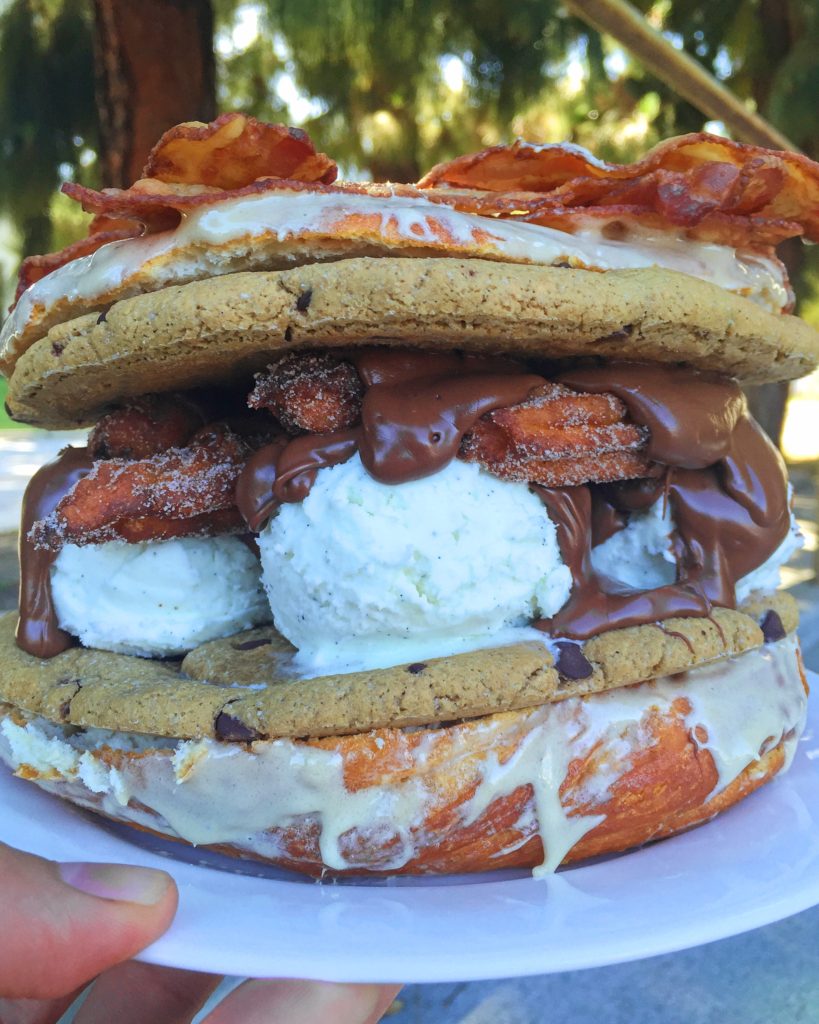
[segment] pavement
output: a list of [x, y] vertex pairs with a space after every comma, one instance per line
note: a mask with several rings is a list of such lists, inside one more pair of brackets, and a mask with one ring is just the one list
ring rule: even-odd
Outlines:
[[[737, 937], [678, 953], [610, 967], [524, 978], [481, 982], [407, 986], [385, 1020], [395, 1024], [681, 1024], [819, 1024], [819, 906], [778, 923]], [[22, 494], [29, 476], [67, 443], [82, 441], [83, 434], [48, 434], [0, 430], [0, 611], [16, 607], [16, 531]], [[814, 578], [818, 550], [816, 465], [800, 464], [792, 468], [796, 511], [807, 544], [783, 574], [783, 582], [799, 599], [802, 616], [800, 631], [807, 666], [819, 672], [819, 586]], [[236, 980], [225, 982], [224, 993], [236, 984]], [[60, 1023], [70, 1022], [71, 1012]]]

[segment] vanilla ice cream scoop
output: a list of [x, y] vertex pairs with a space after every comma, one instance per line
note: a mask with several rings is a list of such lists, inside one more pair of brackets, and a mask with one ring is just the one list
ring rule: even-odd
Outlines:
[[357, 455], [345, 463], [320, 470], [311, 491], [302, 502], [283, 505], [259, 538], [264, 580], [277, 628], [299, 649], [294, 665], [303, 675], [391, 666], [541, 635], [527, 627], [532, 618], [552, 615], [567, 601], [573, 580], [561, 558], [554, 526], [544, 506], [525, 484], [502, 481], [476, 466], [456, 459], [435, 475], [398, 485], [381, 485], [365, 471]]
[[117, 541], [81, 546], [66, 543], [53, 563], [51, 582], [53, 599], [60, 627], [78, 637], [85, 646], [146, 657], [179, 655], [204, 642], [246, 629], [270, 619], [270, 612], [260, 581], [260, 563], [246, 545], [233, 536], [129, 543]]
[[[660, 498], [644, 512], [632, 514], [626, 527], [592, 549], [591, 559], [594, 572], [634, 589], [647, 590], [674, 583], [677, 574], [672, 539], [675, 528], [670, 503]], [[795, 518], [791, 512], [791, 527], [782, 542], [766, 561], [736, 582], [736, 601], [740, 606], [755, 592], [772, 592], [779, 586], [782, 567], [805, 542]]]

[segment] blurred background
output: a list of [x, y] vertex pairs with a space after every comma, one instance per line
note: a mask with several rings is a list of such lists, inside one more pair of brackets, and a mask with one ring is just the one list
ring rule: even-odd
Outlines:
[[[57, 190], [64, 180], [96, 186], [126, 186], [138, 177], [148, 152], [165, 128], [182, 120], [211, 120], [219, 111], [236, 110], [306, 128], [316, 145], [339, 162], [342, 177], [413, 181], [436, 162], [520, 136], [536, 142], [571, 140], [610, 160], [629, 161], [668, 135], [704, 130], [749, 141], [771, 138], [753, 117], [760, 115], [783, 142], [819, 159], [819, 0], [638, 0], [630, 12], [620, 0], [455, 0], [0, 0], [0, 301], [10, 304], [22, 255], [53, 251], [86, 234], [87, 216]], [[816, 952], [817, 916], [803, 915], [791, 922], [703, 950], [583, 975], [498, 984], [412, 987], [394, 1011], [397, 1024], [421, 1019], [438, 1024], [511, 1024], [548, 1019], [575, 1021], [798, 1022], [819, 1020], [819, 963]], [[819, 669], [819, 618], [815, 575], [817, 466], [819, 462], [819, 374], [788, 387], [772, 386], [751, 396], [755, 411], [790, 461], [806, 548], [784, 577], [801, 601], [807, 662]], [[15, 425], [0, 411], [0, 610], [16, 605], [15, 528], [22, 491], [29, 476], [67, 440]], [[819, 248], [796, 244], [784, 251], [801, 315], [819, 328]]]

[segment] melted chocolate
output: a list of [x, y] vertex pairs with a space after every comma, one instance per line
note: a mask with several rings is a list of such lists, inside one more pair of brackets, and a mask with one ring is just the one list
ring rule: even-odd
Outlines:
[[609, 503], [602, 494], [598, 494], [598, 499], [593, 502], [591, 512], [591, 543], [593, 547], [603, 543], [624, 529], [628, 525], [629, 515], [627, 511], [618, 509], [615, 505]]
[[551, 634], [577, 639], [586, 639], [604, 630], [648, 623], [674, 616], [705, 616], [711, 610], [708, 600], [690, 584], [676, 584], [647, 591], [628, 590], [611, 580], [596, 575], [591, 564], [592, 488], [585, 486], [552, 489], [534, 486], [533, 490], [541, 498], [557, 528], [557, 536], [562, 556], [572, 575], [573, 585], [568, 602], [550, 619], [536, 621], [533, 626]]
[[[785, 538], [790, 522], [784, 465], [778, 452], [748, 414], [744, 397], [736, 382], [710, 373], [644, 364], [623, 363], [574, 370], [561, 375], [560, 382], [583, 391], [616, 394], [624, 403], [634, 421], [650, 429], [649, 454], [666, 471], [654, 477], [608, 485], [550, 489], [534, 486], [556, 524], [561, 553], [573, 576], [570, 600], [553, 618], [535, 624], [554, 634], [582, 640], [607, 629], [644, 624], [677, 616], [708, 616], [713, 605], [735, 607], [735, 582], [763, 562]], [[382, 483], [397, 484], [435, 473], [455, 457], [465, 433], [488, 411], [522, 402], [544, 379], [524, 372], [516, 361], [385, 349], [365, 349], [349, 354], [365, 384], [361, 426], [327, 435], [307, 435], [266, 447], [251, 459], [237, 487], [237, 502], [251, 529], [258, 530], [280, 503], [304, 500], [319, 469], [345, 461], [358, 450], [367, 471]], [[670, 503], [675, 522], [676, 583], [647, 591], [636, 591], [595, 575], [590, 550], [627, 526], [630, 514], [648, 509], [662, 495]]]
[[475, 374], [466, 376], [453, 376], [415, 379], [407, 383], [374, 385], [365, 392], [362, 408], [362, 426], [360, 452], [363, 465], [374, 478], [385, 484], [397, 484], [431, 475], [446, 466], [456, 455], [464, 436], [484, 413], [524, 401], [531, 391], [545, 382], [540, 376], [519, 374], [510, 375]]
[[[658, 465], [658, 475], [646, 480], [553, 489], [534, 486], [556, 524], [560, 549], [574, 580], [569, 602], [552, 618], [534, 624], [556, 635], [581, 640], [608, 629], [661, 621], [674, 616], [708, 616], [713, 605], [735, 607], [735, 582], [767, 559], [785, 537], [790, 525], [785, 468], [779, 453], [751, 418], [737, 384], [712, 374], [639, 364], [614, 364], [565, 372], [560, 382], [583, 391], [614, 393], [625, 403], [633, 420], [650, 429], [649, 454]], [[302, 501], [309, 493], [319, 469], [345, 462], [358, 451], [368, 472], [382, 483], [397, 484], [434, 474], [455, 457], [464, 436], [485, 413], [522, 402], [545, 380], [513, 360], [366, 348], [349, 355], [366, 386], [360, 426], [328, 434], [277, 439], [254, 454], [237, 481], [236, 501], [250, 529], [257, 533], [281, 503]], [[50, 569], [55, 553], [36, 549], [28, 538], [33, 523], [46, 517], [93, 464], [85, 449], [67, 449], [33, 478], [26, 493], [21, 534], [21, 585], [18, 645], [37, 657], [51, 657], [73, 644], [73, 638], [58, 628], [50, 593]], [[634, 591], [593, 572], [590, 550], [626, 526], [631, 514], [647, 509], [662, 495], [670, 503], [675, 522], [676, 583], [648, 591]], [[236, 731], [233, 720], [225, 714], [223, 728]]]
[[559, 382], [582, 391], [597, 393], [613, 393], [623, 401], [634, 421], [649, 428], [650, 434], [647, 452], [650, 458], [662, 464], [691, 469], [705, 468], [726, 457], [730, 450], [733, 431], [747, 410], [745, 398], [738, 384], [729, 378], [689, 369], [637, 363], [615, 363], [606, 366], [576, 369], [560, 375]]
[[355, 367], [364, 385], [368, 388], [376, 384], [403, 384], [422, 378], [471, 375], [478, 373], [486, 374], [523, 373], [527, 372], [525, 363], [508, 357], [482, 356], [457, 352], [426, 352], [403, 348], [365, 347], [349, 351], [345, 356]]
[[59, 627], [51, 596], [50, 570], [58, 552], [34, 547], [28, 535], [34, 523], [50, 515], [60, 501], [78, 481], [90, 472], [93, 463], [85, 448], [68, 447], [61, 452], [57, 458], [43, 466], [30, 481], [24, 496], [19, 543], [20, 571], [19, 616], [16, 638], [19, 647], [35, 657], [50, 658], [72, 646], [75, 642], [74, 638]]
[[399, 484], [437, 473], [455, 457], [463, 438], [481, 416], [490, 411], [524, 401], [532, 390], [546, 382], [538, 375], [521, 373], [518, 364], [510, 360], [410, 352], [405, 350], [365, 349], [350, 355], [367, 387], [362, 404], [361, 426], [324, 435], [302, 435], [283, 444], [277, 442], [255, 453], [241, 475], [236, 489], [237, 504], [250, 529], [258, 531], [281, 503], [302, 501], [310, 491], [319, 469], [346, 461], [359, 450], [364, 467], [380, 483]]
[[[676, 616], [708, 616], [712, 606], [736, 607], [735, 584], [775, 552], [790, 528], [786, 471], [780, 454], [750, 416], [736, 384], [707, 374], [632, 364], [616, 365], [563, 374], [562, 383], [585, 390], [616, 393], [626, 404], [633, 418], [651, 430], [650, 450], [653, 458], [669, 467], [663, 478], [566, 489], [533, 488], [545, 503], [557, 527], [560, 550], [573, 576], [573, 588], [568, 602], [553, 618], [535, 623], [538, 629], [583, 640], [603, 630], [649, 623]], [[677, 582], [648, 591], [626, 590], [611, 580], [596, 576], [591, 563], [591, 547], [613, 535], [625, 522], [617, 517], [647, 508], [664, 493], [670, 504], [676, 527], [674, 552], [677, 563]]]

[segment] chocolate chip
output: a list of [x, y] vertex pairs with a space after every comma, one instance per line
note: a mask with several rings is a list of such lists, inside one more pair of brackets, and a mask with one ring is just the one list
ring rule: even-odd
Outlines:
[[234, 651], [247, 651], [270, 645], [272, 641], [269, 639], [256, 639], [237, 644], [232, 645]]
[[310, 305], [312, 299], [313, 291], [312, 289], [307, 289], [299, 295], [296, 301], [296, 309], [298, 312], [305, 313]]
[[596, 339], [600, 343], [606, 343], [624, 341], [628, 339], [634, 331], [634, 324], [626, 324], [619, 329], [606, 336]]
[[771, 643], [782, 639], [787, 635], [780, 617], [777, 612], [772, 609], [766, 612], [760, 624], [764, 639], [766, 643]]
[[62, 721], [68, 721], [70, 714], [72, 700], [73, 701], [82, 688], [82, 682], [77, 678], [69, 676], [64, 676], [58, 679], [57, 684], [60, 687], [73, 687], [73, 691], [70, 696], [59, 705], [59, 716]]
[[284, 340], [287, 342], [291, 342], [293, 333], [291, 325], [285, 329], [284, 336]]
[[65, 346], [65, 342], [53, 341], [51, 347], [52, 355], [55, 357], [59, 357], [64, 350]]
[[107, 321], [107, 312], [103, 310], [99, 315], [96, 323], [99, 324], [103, 323]]
[[412, 674], [418, 674], [424, 670], [428, 665], [425, 663], [414, 663], [407, 666], [406, 670]]
[[229, 741], [250, 742], [260, 738], [260, 734], [226, 712], [222, 711], [217, 716], [214, 723], [214, 729], [218, 738]]
[[629, 235], [629, 228], [627, 224], [622, 221], [616, 220], [612, 220], [602, 226], [601, 232], [604, 238], [608, 240], [613, 240], [622, 241]]
[[579, 645], [569, 641], [558, 641], [555, 645], [558, 651], [557, 664], [558, 673], [571, 680], [578, 680], [587, 678], [593, 674], [593, 667], [583, 653]]

